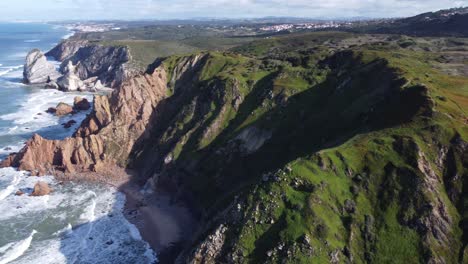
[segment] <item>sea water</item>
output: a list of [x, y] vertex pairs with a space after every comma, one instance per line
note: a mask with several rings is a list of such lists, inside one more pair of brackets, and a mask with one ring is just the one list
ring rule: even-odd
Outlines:
[[[155, 254], [141, 237], [137, 229], [127, 221], [123, 214], [125, 196], [111, 186], [81, 183], [59, 183], [52, 176], [32, 177], [26, 172], [18, 171], [13, 168], [2, 168], [0, 172], [0, 264], [11, 263], [152, 263], [156, 261]], [[92, 94], [65, 93], [55, 90], [47, 90], [40, 86], [32, 86], [21, 84], [23, 64], [28, 51], [36, 47], [44, 51], [53, 47], [61, 38], [69, 33], [62, 27], [44, 24], [18, 23], [0, 23], [0, 161], [10, 153], [20, 150], [26, 142], [35, 132], [48, 139], [62, 139], [71, 135], [88, 112], [59, 118], [44, 111], [50, 107], [54, 107], [61, 101], [72, 105], [74, 97], [78, 95], [92, 100]], [[39, 181], [46, 181], [54, 191], [50, 195], [39, 197], [30, 196], [34, 186]], [[67, 129], [62, 124], [72, 119], [78, 122], [75, 126]], [[20, 196], [16, 195], [17, 190], [25, 193]]]

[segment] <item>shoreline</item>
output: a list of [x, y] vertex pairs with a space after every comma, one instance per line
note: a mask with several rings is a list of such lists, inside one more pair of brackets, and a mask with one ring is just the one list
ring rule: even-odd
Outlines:
[[[101, 173], [90, 172], [70, 173], [67, 174], [58, 172], [48, 174], [54, 177], [58, 184], [65, 182], [86, 183], [98, 183], [107, 185], [114, 188], [125, 195], [125, 203], [122, 213], [127, 221], [138, 229], [142, 239], [150, 246], [160, 263], [165, 263], [173, 261], [186, 241], [190, 239], [196, 224], [188, 206], [183, 203], [174, 201], [170, 192], [164, 188], [156, 190], [150, 190], [140, 183], [137, 182], [136, 177], [129, 172], [122, 168], [113, 165], [108, 167], [108, 171]], [[81, 32], [67, 28], [68, 34], [61, 37], [60, 42], [66, 40]], [[52, 49], [59, 44], [51, 45]], [[54, 59], [54, 62], [62, 63]], [[24, 143], [21, 148], [25, 147]]]
[[184, 244], [189, 241], [197, 226], [197, 222], [191, 212], [190, 208], [184, 203], [179, 201], [175, 201], [168, 189], [161, 187], [156, 190], [146, 184], [144, 185], [136, 179], [137, 177], [133, 173], [115, 165], [111, 165], [106, 173], [101, 173], [89, 172], [69, 174], [59, 174], [54, 176], [57, 181], [61, 182], [65, 181], [95, 183], [105, 184], [114, 188], [125, 195], [125, 204], [122, 212], [127, 221], [138, 229], [142, 239], [148, 244], [155, 254], [159, 263], [170, 263], [174, 261], [182, 249]]

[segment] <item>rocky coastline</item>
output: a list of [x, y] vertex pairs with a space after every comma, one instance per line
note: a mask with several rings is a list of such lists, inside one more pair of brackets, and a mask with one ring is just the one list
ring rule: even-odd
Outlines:
[[[24, 67], [23, 78], [24, 83], [42, 85], [46, 88], [51, 89], [56, 89], [64, 91], [89, 91], [93, 92], [102, 91], [108, 91], [122, 85], [124, 81], [139, 72], [128, 65], [131, 58], [128, 48], [124, 47], [114, 47], [91, 43], [87, 41], [71, 39], [64, 40], [51, 50], [45, 54], [37, 49], [30, 51], [27, 56]], [[60, 62], [60, 66], [57, 70], [54, 64], [46, 59], [51, 57]]]
[[[444, 263], [463, 249], [459, 234], [468, 230], [458, 225], [461, 218], [454, 205], [461, 200], [460, 175], [465, 175], [468, 145], [457, 130], [467, 119], [457, 111], [440, 107], [446, 96], [434, 96], [432, 85], [409, 81], [415, 79], [402, 62], [392, 64], [393, 56], [363, 50], [327, 51], [318, 58], [313, 50], [303, 51], [303, 66], [291, 67], [278, 63], [279, 54], [271, 54], [272, 58], [255, 58], [227, 52], [201, 52], [190, 55], [158, 59], [144, 72], [134, 74], [125, 70], [129, 56], [124, 48], [100, 47], [81, 41], [84, 48], [62, 46], [55, 51], [65, 67], [57, 82], [63, 78], [79, 86], [91, 78], [114, 88], [110, 95], [94, 95], [91, 112], [71, 137], [64, 140], [49, 140], [35, 134], [20, 152], [11, 155], [1, 163], [2, 167], [16, 167], [36, 175], [52, 174], [59, 178], [104, 181], [118, 186], [128, 197], [128, 216], [158, 252], [177, 263], [242, 263], [253, 261], [277, 260], [316, 254], [332, 263], [360, 261], [371, 262], [376, 246], [376, 236], [387, 236], [377, 232], [379, 225], [394, 224], [396, 232], [411, 232], [422, 251], [420, 258], [429, 263]], [[160, 223], [160, 219], [187, 219], [193, 222], [191, 231]], [[323, 217], [328, 215], [339, 232], [331, 231]], [[290, 82], [307, 86], [304, 90], [288, 86]], [[254, 237], [258, 227], [266, 227], [260, 237]], [[259, 249], [248, 243], [265, 243]], [[359, 204], [359, 199], [378, 205]], [[327, 213], [315, 215], [314, 210]], [[97, 61], [103, 67], [93, 67]], [[178, 227], [184, 224], [173, 220]], [[182, 233], [186, 236], [173, 240]]]

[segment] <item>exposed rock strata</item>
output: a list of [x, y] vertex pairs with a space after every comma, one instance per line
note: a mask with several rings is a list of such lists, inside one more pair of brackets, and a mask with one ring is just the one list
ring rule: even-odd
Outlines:
[[166, 95], [166, 75], [164, 69], [158, 68], [151, 74], [143, 74], [131, 79], [119, 89], [114, 91], [110, 98], [106, 96], [95, 96], [93, 112], [86, 119], [76, 133], [74, 137], [63, 140], [47, 140], [36, 134], [28, 141], [26, 145], [20, 152], [9, 157], [2, 162], [2, 166], [14, 166], [22, 170], [30, 171], [32, 175], [43, 175], [47, 173], [55, 174], [60, 171], [68, 173], [106, 170], [106, 164], [118, 164], [124, 166], [133, 146], [144, 134], [149, 125], [148, 123], [157, 105]]
[[23, 72], [24, 82], [28, 84], [37, 84], [46, 83], [52, 80], [56, 80], [60, 75], [56, 70], [54, 65], [48, 61], [45, 55], [38, 49], [34, 49], [28, 53], [25, 63]]
[[46, 56], [49, 56], [55, 58], [55, 60], [59, 61], [63, 61], [71, 57], [81, 48], [85, 46], [89, 43], [87, 40], [73, 40], [69, 39], [63, 41], [53, 48], [53, 49], [46, 53]]
[[67, 67], [71, 61], [72, 65], [76, 65], [76, 73], [80, 80], [85, 80], [95, 77], [106, 87], [116, 88], [122, 84], [128, 78], [136, 73], [128, 67], [127, 63], [131, 58], [127, 47], [119, 47], [96, 45], [85, 45], [77, 50], [73, 55], [68, 54], [64, 55], [66, 58], [61, 65], [60, 70], [63, 74], [67, 72]]
[[68, 63], [64, 69], [64, 71], [63, 69], [64, 75], [60, 77], [57, 81], [57, 84], [61, 90], [66, 91], [82, 91], [86, 89], [86, 88], [83, 82], [76, 73], [76, 66], [70, 61], [68, 61]]
[[89, 102], [86, 98], [82, 98], [78, 96], [74, 98], [74, 101], [73, 108], [79, 111], [85, 111], [90, 109], [91, 108], [91, 104]]

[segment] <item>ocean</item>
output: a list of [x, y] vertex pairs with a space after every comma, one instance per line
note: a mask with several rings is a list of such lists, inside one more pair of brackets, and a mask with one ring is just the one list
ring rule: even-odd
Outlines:
[[[153, 263], [157, 260], [155, 254], [141, 237], [136, 227], [129, 223], [122, 213], [126, 197], [111, 186], [81, 183], [59, 183], [52, 176], [34, 177], [13, 168], [2, 168], [0, 172], [0, 264], [15, 263]], [[19, 23], [0, 23], [0, 161], [10, 153], [20, 150], [26, 142], [35, 132], [48, 139], [62, 139], [71, 135], [88, 112], [59, 118], [45, 112], [50, 107], [54, 107], [60, 102], [73, 103], [74, 97], [78, 95], [92, 100], [92, 94], [74, 93], [65, 93], [55, 90], [48, 90], [38, 86], [25, 85], [21, 83], [24, 60], [29, 50], [36, 48], [46, 51], [50, 49], [70, 33], [63, 27], [45, 24]], [[54, 191], [50, 195], [39, 197], [28, 196], [38, 181], [46, 181]], [[79, 122], [68, 130], [61, 125], [72, 119]], [[17, 196], [16, 191], [23, 191], [25, 195]]]

